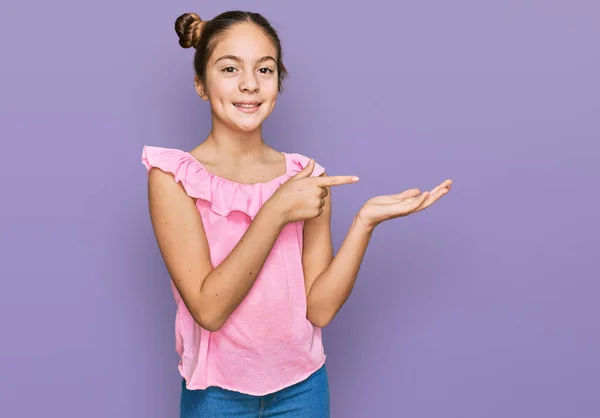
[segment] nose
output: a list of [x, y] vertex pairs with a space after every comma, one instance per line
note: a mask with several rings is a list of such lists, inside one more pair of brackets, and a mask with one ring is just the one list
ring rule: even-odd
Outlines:
[[251, 93], [255, 93], [259, 91], [259, 84], [256, 75], [252, 70], [248, 72], [243, 72], [240, 78], [240, 83], [239, 87], [241, 91]]

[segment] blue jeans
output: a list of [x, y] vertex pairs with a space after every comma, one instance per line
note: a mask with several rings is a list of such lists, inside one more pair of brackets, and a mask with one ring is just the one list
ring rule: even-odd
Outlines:
[[180, 418], [217, 418], [221, 417], [242, 418], [300, 417], [305, 418], [330, 418], [330, 404], [328, 378], [325, 364], [320, 369], [303, 381], [274, 393], [263, 396], [253, 396], [212, 386], [204, 390], [188, 390], [185, 386], [185, 381], [182, 381], [182, 387], [180, 409]]

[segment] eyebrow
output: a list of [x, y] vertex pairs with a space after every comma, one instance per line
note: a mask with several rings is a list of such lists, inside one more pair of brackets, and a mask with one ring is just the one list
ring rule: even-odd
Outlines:
[[[239, 57], [232, 55], [224, 55], [215, 60], [215, 64], [220, 61], [229, 59], [238, 62], [243, 62], [243, 59]], [[257, 63], [261, 63], [267, 61], [272, 61], [276, 63], [277, 61], [271, 56], [264, 56], [256, 60]]]

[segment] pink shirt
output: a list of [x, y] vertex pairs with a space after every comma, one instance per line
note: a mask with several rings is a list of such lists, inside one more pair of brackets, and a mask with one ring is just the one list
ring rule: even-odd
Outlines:
[[[325, 356], [320, 328], [313, 326], [306, 317], [307, 306], [302, 262], [303, 234], [303, 221], [286, 225], [279, 236], [254, 285], [244, 300], [217, 332], [210, 332], [199, 326], [189, 313], [175, 287], [171, 282], [177, 308], [175, 317], [176, 350], [181, 358], [178, 368], [189, 389], [203, 389], [213, 386], [257, 396], [269, 394], [304, 380], [325, 363]], [[145, 146], [143, 150], [142, 161], [149, 171], [153, 167], [172, 174], [175, 181], [180, 182], [189, 196], [194, 198], [205, 228], [213, 267], [220, 264], [239, 241], [263, 204], [281, 184], [301, 170], [310, 160], [303, 155], [283, 153], [286, 161], [286, 174], [267, 182], [250, 185], [238, 183], [213, 175], [189, 153], [176, 149]], [[316, 163], [313, 176], [318, 176], [325, 170]]]

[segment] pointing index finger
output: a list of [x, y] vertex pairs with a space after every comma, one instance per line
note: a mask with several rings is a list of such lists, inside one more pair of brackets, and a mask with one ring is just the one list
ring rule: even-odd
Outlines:
[[355, 183], [359, 181], [359, 178], [356, 176], [326, 176], [324, 177], [316, 177], [317, 184], [322, 187], [325, 186], [325, 187], [341, 185]]

